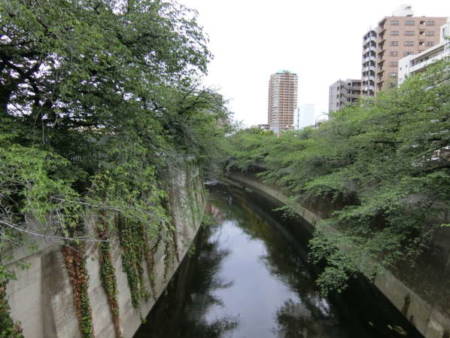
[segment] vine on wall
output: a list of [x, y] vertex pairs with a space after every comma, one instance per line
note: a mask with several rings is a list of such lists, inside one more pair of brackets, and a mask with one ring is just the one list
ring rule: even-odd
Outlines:
[[177, 262], [180, 262], [180, 259], [178, 247], [178, 241], [176, 229], [175, 218], [169, 199], [169, 197], [168, 197], [163, 200], [162, 206], [164, 207], [165, 211], [168, 216], [169, 223], [168, 228], [168, 237], [170, 237], [173, 243], [173, 248], [175, 256]]
[[102, 286], [106, 294], [114, 328], [116, 338], [121, 338], [122, 334], [120, 324], [119, 309], [117, 297], [117, 283], [114, 265], [112, 262], [110, 241], [106, 241], [109, 237], [104, 225], [101, 222], [97, 227], [98, 238], [105, 241], [100, 243], [99, 250], [100, 280], [101, 279]]
[[164, 242], [164, 277], [163, 275], [164, 280], [166, 283], [168, 282], [169, 270], [170, 265], [173, 258], [172, 252], [170, 244], [170, 238], [171, 237], [167, 236]]
[[138, 308], [141, 299], [146, 297], [143, 286], [143, 265], [145, 241], [144, 231], [141, 223], [137, 222], [133, 222], [126, 218], [119, 215], [118, 218], [118, 223], [120, 244], [122, 249], [122, 262], [123, 268], [127, 276], [128, 284], [130, 289], [132, 304], [134, 308]]
[[88, 289], [88, 274], [86, 268], [86, 263], [84, 255], [85, 249], [84, 243], [70, 242], [61, 248], [66, 268], [68, 272], [73, 291], [73, 299], [77, 317], [79, 322], [79, 327], [82, 338], [89, 338], [94, 337], [93, 323], [92, 318], [92, 312], [89, 300]]
[[[148, 277], [151, 291], [154, 300], [156, 301], [156, 288], [154, 274], [154, 270], [155, 262], [154, 258], [158, 247], [161, 242], [162, 238], [161, 232], [159, 230], [156, 240], [155, 244], [150, 248], [147, 248], [145, 257], [147, 268]], [[147, 237], [146, 243], [150, 243], [149, 239]]]
[[22, 335], [22, 330], [19, 324], [14, 322], [10, 315], [10, 308], [7, 299], [6, 291], [7, 279], [2, 279], [0, 282], [0, 338], [24, 338], [23, 333]]

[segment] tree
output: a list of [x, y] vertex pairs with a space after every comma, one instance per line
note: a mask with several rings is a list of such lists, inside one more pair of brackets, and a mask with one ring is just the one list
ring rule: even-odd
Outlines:
[[413, 262], [424, 246], [431, 233], [437, 226], [448, 223], [448, 213], [450, 197], [450, 161], [444, 154], [450, 144], [449, 129], [450, 76], [448, 61], [437, 64], [427, 72], [411, 78], [399, 88], [381, 93], [373, 100], [365, 102], [360, 106], [349, 107], [332, 114], [330, 120], [315, 128], [282, 134], [279, 138], [255, 135], [251, 130], [231, 137], [230, 165], [242, 170], [257, 164], [262, 171], [260, 175], [266, 182], [273, 183], [286, 190], [294, 199], [309, 206], [327, 203], [333, 212], [328, 214], [327, 219], [317, 228], [315, 238], [311, 241], [312, 257], [317, 262], [325, 262], [327, 266], [319, 280], [325, 291], [345, 285], [346, 279], [362, 271], [371, 277], [380, 267], [389, 267], [403, 260]]

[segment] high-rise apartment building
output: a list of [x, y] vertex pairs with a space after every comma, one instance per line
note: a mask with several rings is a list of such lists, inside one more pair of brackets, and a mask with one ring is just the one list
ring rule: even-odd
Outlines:
[[362, 94], [368, 96], [373, 96], [377, 92], [389, 88], [397, 86], [398, 70], [398, 61], [405, 56], [420, 53], [429, 48], [439, 43], [441, 26], [445, 24], [447, 19], [446, 17], [415, 17], [410, 6], [403, 6], [389, 17], [383, 18], [375, 29], [371, 29], [364, 35], [363, 42], [362, 75]]
[[441, 27], [440, 39], [440, 43], [426, 50], [421, 53], [407, 56], [399, 60], [399, 70], [398, 83], [399, 85], [405, 81], [408, 77], [414, 74], [419, 73], [427, 69], [432, 64], [440, 60], [446, 59], [450, 59], [450, 19], [449, 17], [447, 23]]
[[282, 131], [292, 129], [294, 128], [294, 113], [297, 107], [297, 101], [298, 79], [296, 74], [287, 71], [283, 71], [271, 75], [269, 83], [268, 114], [268, 123], [271, 130], [278, 134]]
[[361, 95], [361, 80], [357, 79], [348, 79], [346, 80], [339, 80], [332, 84], [329, 88], [329, 112], [333, 112], [338, 110], [346, 106], [353, 104], [357, 102]]
[[376, 89], [377, 60], [377, 29], [371, 29], [364, 35], [363, 42], [362, 72], [362, 85], [361, 89], [364, 96], [374, 96]]

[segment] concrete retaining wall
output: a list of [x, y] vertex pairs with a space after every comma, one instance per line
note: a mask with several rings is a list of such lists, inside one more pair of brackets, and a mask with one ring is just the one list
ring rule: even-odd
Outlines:
[[[20, 322], [25, 338], [31, 338], [80, 337], [78, 322], [74, 309], [72, 289], [59, 243], [41, 243], [38, 251], [31, 252], [21, 249], [20, 255], [15, 255], [16, 259], [9, 267], [15, 270], [17, 279], [9, 282], [7, 288], [8, 300], [11, 307], [11, 314], [14, 320]], [[180, 168], [171, 168], [169, 190], [169, 197], [176, 230], [177, 246], [178, 254], [174, 252], [174, 245], [170, 246], [170, 251], [166, 250], [164, 240], [159, 243], [154, 256], [154, 270], [155, 294], [147, 302], [143, 302], [138, 309], [133, 308], [126, 274], [122, 267], [121, 250], [117, 239], [111, 246], [112, 262], [115, 268], [118, 291], [118, 301], [120, 317], [120, 324], [124, 337], [132, 337], [166, 287], [169, 280], [178, 267], [196, 234], [201, 223], [205, 201], [203, 187], [196, 168], [187, 165]], [[86, 266], [89, 277], [89, 296], [92, 312], [95, 337], [115, 337], [114, 329], [106, 295], [101, 284], [98, 245], [92, 242], [87, 248]], [[144, 277], [147, 288], [151, 290], [146, 270]], [[165, 258], [168, 252], [171, 259]], [[24, 270], [21, 265], [27, 266]]]
[[[437, 299], [437, 296], [427, 298], [420, 295], [420, 291], [409, 285], [388, 270], [377, 276], [374, 282], [375, 285], [398, 310], [402, 312], [409, 321], [427, 338], [450, 338], [450, 302], [443, 310], [441, 299]], [[238, 174], [230, 174], [228, 183], [249, 188], [258, 193], [282, 203], [291, 206], [295, 212], [313, 226], [322, 219], [311, 210], [309, 210], [298, 204], [293, 205], [289, 198], [276, 188], [263, 184], [255, 179]], [[448, 279], [440, 281], [448, 284]], [[436, 271], [440, 275], [443, 271]], [[447, 295], [442, 294], [441, 297], [447, 297]], [[415, 272], [421, 274], [419, 270]], [[450, 255], [448, 261], [450, 264]], [[448, 263], [446, 269], [448, 269]]]

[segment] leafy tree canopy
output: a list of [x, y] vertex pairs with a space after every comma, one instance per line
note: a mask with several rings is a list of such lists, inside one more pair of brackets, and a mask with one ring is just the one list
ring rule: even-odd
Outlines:
[[166, 195], [162, 180], [168, 167], [184, 156], [189, 156], [206, 171], [216, 157], [228, 125], [229, 114], [220, 95], [199, 85], [201, 78], [206, 72], [210, 54], [207, 48], [207, 39], [197, 22], [195, 13], [173, 1], [153, 0], [0, 0], [0, 189], [0, 247], [9, 246], [20, 238], [19, 234], [31, 220], [39, 223], [38, 232], [63, 238], [83, 236], [83, 215], [91, 209], [118, 212], [134, 221], [140, 221], [154, 228], [162, 225], [167, 217], [164, 207]]
[[329, 120], [318, 127], [283, 133], [280, 137], [270, 133], [259, 133], [252, 130], [244, 130], [232, 136], [229, 141], [229, 168], [245, 171], [257, 171], [266, 182], [275, 184], [302, 203], [313, 207], [325, 201], [335, 210], [316, 230], [316, 235], [311, 244], [313, 258], [317, 261], [325, 260], [328, 264], [319, 280], [325, 289], [343, 287], [347, 278], [360, 270], [372, 275], [379, 266], [374, 266], [373, 261], [381, 262], [380, 266], [388, 266], [402, 259], [411, 260], [420, 250], [431, 230], [440, 225], [449, 223], [450, 193], [450, 84], [449, 62], [442, 62], [423, 74], [412, 77], [400, 88], [381, 93], [374, 99], [363, 101], [360, 105], [346, 108], [331, 114]]

